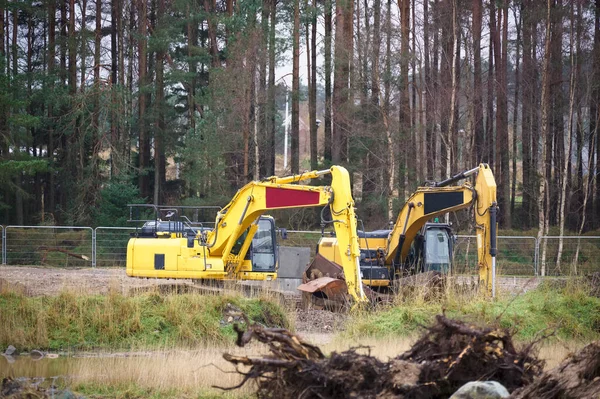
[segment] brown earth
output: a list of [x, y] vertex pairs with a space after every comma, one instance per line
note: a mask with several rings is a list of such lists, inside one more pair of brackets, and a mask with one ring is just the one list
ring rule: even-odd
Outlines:
[[126, 294], [130, 289], [152, 285], [183, 283], [190, 283], [190, 280], [158, 279], [145, 279], [131, 278], [127, 276], [124, 268], [63, 268], [20, 266], [0, 266], [0, 278], [11, 284], [18, 284], [26, 289], [26, 294], [31, 296], [56, 295], [64, 289], [85, 292], [91, 294], [106, 294], [111, 289], [117, 289]]

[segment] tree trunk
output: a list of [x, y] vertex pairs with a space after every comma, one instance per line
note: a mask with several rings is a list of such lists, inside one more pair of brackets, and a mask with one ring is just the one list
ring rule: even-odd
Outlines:
[[336, 3], [336, 22], [335, 39], [334, 70], [334, 83], [332, 103], [333, 117], [332, 146], [332, 159], [334, 163], [348, 162], [348, 138], [351, 127], [350, 120], [349, 86], [350, 68], [353, 52], [353, 16], [354, 4], [353, 0], [338, 0]]
[[316, 43], [317, 29], [317, 5], [316, 0], [312, 0], [311, 33], [311, 41], [310, 45], [311, 49], [311, 69], [310, 78], [311, 78], [309, 95], [310, 99], [309, 103], [310, 107], [309, 114], [310, 112], [310, 135], [311, 169], [314, 170], [318, 169], [317, 123], [317, 113], [316, 109], [317, 95], [317, 67], [316, 63], [317, 59], [317, 47]]
[[145, 91], [147, 83], [147, 9], [147, 0], [138, 0], [138, 49], [139, 57], [138, 62], [139, 72], [139, 91], [138, 100], [139, 106], [138, 119], [139, 141], [139, 189], [142, 197], [150, 198], [150, 191], [148, 171], [150, 154], [150, 149], [146, 118], [147, 97]]
[[[119, 147], [118, 143], [119, 139], [118, 113], [117, 112], [119, 101], [117, 88], [118, 84], [119, 53], [118, 38], [123, 34], [119, 27], [118, 16], [121, 12], [121, 5], [118, 0], [112, 0], [111, 3], [111, 96], [110, 119], [111, 138], [110, 139], [110, 173], [111, 177], [117, 174], [117, 169], [115, 164], [118, 158], [117, 153]], [[99, 2], [100, 0], [95, 0]]]
[[[166, 161], [164, 144], [165, 128], [166, 128], [164, 114], [164, 62], [165, 54], [167, 49], [161, 44], [156, 51], [156, 64], [155, 68], [156, 76], [156, 91], [154, 104], [156, 119], [156, 128], [154, 132], [154, 164], [155, 168], [154, 175], [154, 193], [153, 197], [155, 205], [161, 204], [164, 199], [163, 187], [166, 179]], [[165, 0], [158, 0], [157, 11], [157, 30], [164, 28]]]
[[[547, 208], [549, 204], [547, 202], [547, 190], [548, 180], [546, 164], [547, 160], [547, 142], [546, 137], [551, 134], [550, 129], [550, 108], [551, 104], [550, 99], [550, 69], [551, 47], [552, 38], [551, 31], [551, 11], [553, 0], [547, 0], [546, 32], [545, 37], [545, 49], [542, 74], [542, 91], [541, 96], [542, 110], [541, 108], [542, 128], [541, 157], [537, 171], [540, 177], [538, 201], [539, 222], [537, 239], [539, 243], [542, 236], [546, 234], [548, 225], [547, 221], [548, 215]], [[543, 250], [541, 260], [541, 275], [546, 276], [546, 256], [547, 240], [544, 240]]]
[[507, 49], [508, 41], [508, 1], [506, 0], [499, 11], [503, 13], [502, 22], [502, 41], [501, 50], [500, 75], [499, 80], [501, 86], [497, 93], [498, 101], [499, 126], [497, 126], [497, 133], [500, 146], [502, 151], [500, 155], [500, 168], [501, 172], [500, 179], [502, 190], [500, 190], [501, 198], [499, 205], [503, 211], [500, 218], [504, 228], [511, 229], [512, 225], [510, 202], [510, 194], [511, 190], [510, 183], [510, 169], [509, 165], [510, 159], [510, 150], [508, 130], [508, 118], [507, 93], [508, 89], [507, 80], [507, 65], [508, 53]]
[[332, 162], [332, 104], [331, 81], [331, 77], [332, 69], [331, 65], [332, 19], [332, 0], [325, 0], [324, 3], [325, 10], [324, 11], [324, 58], [325, 102], [324, 131], [324, 161], [327, 166]]
[[[595, 0], [594, 27], [593, 67], [592, 80], [592, 86], [590, 104], [590, 142], [589, 151], [596, 154], [590, 158], [593, 160], [599, 156], [600, 152], [600, 142], [598, 132], [598, 128], [600, 124], [600, 0]], [[591, 227], [595, 229], [600, 225], [598, 221], [600, 214], [600, 185], [598, 181], [595, 177], [600, 175], [600, 160], [596, 159], [594, 167], [595, 173], [589, 175], [588, 183], [589, 187], [595, 186], [593, 209], [590, 213], [591, 218], [594, 222]], [[591, 145], [595, 137], [595, 146]]]
[[299, 38], [300, 32], [300, 19], [299, 0], [294, 0], [294, 12], [293, 35], [293, 44], [292, 97], [292, 110], [291, 133], [291, 170], [292, 174], [299, 174], [299, 95], [299, 46], [300, 42]]
[[[447, 135], [447, 140], [448, 144], [447, 147], [446, 172], [446, 176], [452, 176], [452, 159], [456, 156], [454, 153], [454, 144], [456, 140], [455, 134], [457, 130], [457, 122], [455, 113], [457, 104], [458, 85], [457, 78], [458, 80], [457, 71], [457, 60], [459, 56], [459, 50], [453, 51], [452, 72], [452, 85], [450, 101], [450, 110], [449, 114], [450, 120]], [[453, 43], [458, 44], [458, 22], [457, 18], [458, 10], [457, 0], [452, 0], [452, 21]]]
[[269, 48], [269, 74], [268, 97], [267, 101], [268, 105], [268, 113], [270, 118], [268, 139], [266, 144], [269, 149], [268, 154], [268, 159], [266, 171], [266, 176], [270, 176], [275, 175], [275, 147], [276, 125], [276, 114], [277, 114], [275, 98], [275, 80], [276, 46], [275, 42], [276, 36], [276, 0], [269, 0], [270, 10]]
[[[494, 49], [494, 40], [490, 37], [488, 51], [488, 65], [487, 88], [487, 111], [485, 131], [485, 141], [486, 145], [485, 160], [492, 168], [494, 165], [495, 144], [494, 135], [494, 65], [494, 59], [493, 55]], [[490, 29], [490, 36], [493, 36], [491, 32], [495, 31], [496, 27], [495, 16], [495, 8], [493, 2], [490, 2], [490, 21], [489, 25]]]
[[482, 15], [482, 0], [473, 0], [472, 4], [473, 20], [472, 24], [473, 36], [473, 66], [474, 70], [473, 117], [473, 127], [474, 149], [473, 159], [476, 165], [485, 160], [485, 148], [487, 144], [484, 139], [483, 102], [482, 77], [481, 54]]
[[439, 18], [439, 7], [438, 0], [434, 0], [433, 5], [429, 14], [430, 18], [428, 26], [433, 33], [433, 44], [431, 48], [430, 78], [431, 86], [428, 91], [431, 99], [430, 103], [431, 107], [430, 115], [431, 133], [431, 140], [428, 144], [430, 150], [428, 159], [430, 163], [428, 167], [428, 176], [432, 181], [439, 177], [439, 170], [438, 165], [439, 159], [441, 138], [439, 141], [439, 130], [440, 92], [440, 70], [439, 66], [440, 44], [439, 36], [440, 30], [438, 22]]
[[88, 43], [87, 34], [87, 20], [86, 22], [87, 14], [87, 0], [80, 0], [81, 25], [80, 36], [80, 55], [81, 59], [80, 66], [80, 77], [81, 81], [80, 86], [80, 90], [82, 93], [85, 89], [86, 71], [87, 41]]
[[269, 42], [270, 38], [269, 29], [270, 0], [263, 0], [261, 12], [261, 45], [258, 51], [259, 72], [258, 81], [258, 92], [256, 98], [256, 103], [257, 107], [255, 120], [256, 132], [258, 139], [255, 148], [255, 169], [258, 169], [257, 176], [272, 176], [266, 172], [269, 167], [270, 153], [274, 150], [269, 146], [270, 124], [270, 105], [267, 98], [267, 63], [269, 59]]
[[452, 84], [447, 84], [454, 81], [452, 73], [454, 67], [453, 63], [454, 57], [454, 44], [452, 31], [453, 27], [452, 18], [452, 2], [446, 1], [440, 4], [439, 11], [441, 27], [442, 31], [441, 36], [442, 43], [441, 62], [439, 79], [440, 83], [439, 87], [440, 105], [440, 129], [441, 133], [440, 160], [439, 168], [442, 178], [450, 177], [449, 173], [451, 158], [451, 148], [452, 144], [448, 135], [450, 130], [451, 95]]
[[102, 15], [101, 0], [96, 0], [96, 16], [94, 54], [94, 81], [95, 95], [94, 104], [92, 150], [92, 165], [93, 169], [92, 173], [92, 177], [96, 182], [97, 167], [97, 156], [99, 151], [100, 131], [99, 119], [100, 115], [100, 83], [101, 43]]
[[[7, 158], [9, 155], [9, 146], [10, 136], [9, 138], [7, 107], [3, 107], [0, 110], [0, 157]], [[8, 72], [5, 68], [5, 34], [4, 13], [5, 15], [4, 3], [0, 3], [0, 75], [8, 76]], [[51, 1], [48, 9], [52, 9], [53, 4]]]
[[[570, 51], [570, 73], [569, 96], [569, 106], [567, 124], [567, 144], [562, 171], [562, 180], [560, 200], [559, 221], [560, 219], [559, 230], [560, 228], [557, 258], [557, 270], [561, 272], [561, 261], [563, 249], [563, 238], [565, 226], [565, 213], [567, 190], [567, 176], [571, 163], [571, 156], [573, 136], [573, 122], [575, 102], [575, 94], [577, 90], [577, 82], [579, 77], [576, 73], [577, 69], [577, 62], [574, 51], [575, 29], [574, 5], [570, 4], [570, 36], [569, 34], [570, 43], [569, 47]], [[577, 274], [576, 263], [572, 274]]]
[[[195, 133], [196, 127], [196, 105], [195, 101], [197, 73], [197, 64], [192, 55], [197, 44], [197, 27], [192, 21], [192, 14], [191, 5], [187, 4], [187, 14], [188, 20], [187, 27], [188, 53], [188, 66], [190, 73], [190, 77], [188, 95], [188, 108], [189, 130]], [[234, 171], [233, 173], [237, 175]]]
[[411, 123], [410, 118], [410, 110], [408, 76], [410, 50], [409, 46], [410, 26], [410, 0], [398, 0], [400, 10], [401, 30], [400, 78], [400, 84], [399, 88], [400, 92], [399, 113], [399, 141], [397, 145], [398, 157], [398, 196], [400, 203], [404, 203], [405, 193], [405, 182], [407, 175], [407, 164], [408, 150], [410, 146]]
[[433, 158], [431, 153], [432, 147], [433, 126], [431, 121], [432, 115], [432, 91], [430, 86], [431, 78], [430, 52], [429, 35], [430, 31], [429, 20], [429, 1], [423, 1], [423, 23], [424, 69], [424, 86], [422, 89], [425, 93], [425, 142], [427, 155], [424, 160], [423, 164], [424, 172], [424, 180], [430, 179], [433, 168]]
[[[48, 131], [48, 149], [47, 153], [49, 165], [51, 169], [48, 175], [49, 175], [48, 182], [49, 180], [48, 211], [54, 215], [55, 209], [55, 200], [56, 196], [55, 179], [55, 173], [52, 169], [54, 165], [55, 140], [54, 133], [54, 125], [53, 121], [55, 109], [53, 103], [49, 101], [47, 113], [50, 125]], [[48, 17], [49, 21], [48, 36], [48, 73], [50, 77], [49, 89], [53, 90], [55, 86], [55, 75], [56, 39], [56, 4], [55, 0], [50, 0], [49, 3]]]
[[517, 35], [515, 45], [516, 49], [515, 80], [515, 87], [513, 109], [512, 155], [512, 179], [510, 205], [510, 214], [514, 216], [515, 208], [515, 204], [517, 180], [517, 160], [518, 156], [517, 151], [518, 133], [518, 120], [520, 80], [520, 73], [519, 69], [520, 65], [520, 54], [521, 32], [521, 27], [522, 15], [515, 10], [514, 14], [516, 31]]
[[215, 4], [214, 5], [215, 0], [204, 0], [204, 9], [207, 16], [208, 34], [210, 41], [210, 51], [212, 63], [212, 67], [219, 67], [220, 65], [218, 45], [217, 41], [216, 28], [214, 21], [212, 19], [212, 15], [214, 14]]

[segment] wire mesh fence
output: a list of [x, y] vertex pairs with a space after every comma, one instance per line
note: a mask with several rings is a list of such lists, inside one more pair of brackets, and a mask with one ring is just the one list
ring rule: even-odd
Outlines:
[[459, 274], [475, 274], [478, 272], [477, 257], [477, 245], [476, 236], [457, 236], [454, 247], [453, 265], [454, 273]]
[[1, 259], [2, 264], [5, 265], [6, 265], [6, 253], [5, 242], [6, 244], [5, 235], [5, 230], [4, 226], [0, 226], [0, 237], [1, 243], [0, 247], [2, 252]]
[[3, 242], [4, 248], [5, 263], [11, 265], [43, 265], [65, 267], [87, 267], [92, 266], [93, 254], [93, 230], [89, 227], [59, 226], [7, 226], [4, 230], [5, 234]]
[[[497, 256], [498, 261], [497, 266], [499, 275], [514, 276], [536, 276], [536, 265], [537, 241], [535, 237], [527, 236], [499, 236], [497, 242], [498, 253]], [[458, 274], [478, 274], [477, 243], [476, 236], [458, 236], [454, 248], [454, 271]]]
[[95, 229], [94, 252], [94, 266], [103, 267], [124, 267], [126, 264], [127, 244], [131, 234], [137, 230], [135, 228], [123, 227], [98, 227]]
[[[0, 226], [0, 245], [2, 252], [2, 265], [44, 265], [62, 267], [124, 267], [126, 263], [127, 244], [131, 233], [136, 230], [132, 227], [101, 227], [49, 226]], [[534, 236], [499, 236], [498, 241], [498, 274], [505, 276], [557, 276], [584, 275], [600, 271], [600, 236], [545, 236], [538, 241]], [[458, 235], [454, 247], [454, 271], [458, 274], [474, 275], [478, 273], [476, 236]], [[322, 233], [318, 231], [289, 230], [285, 232], [281, 229], [278, 236], [278, 244], [282, 246], [310, 248], [311, 258], [315, 255], [317, 245]], [[326, 231], [324, 235], [333, 235], [330, 231]]]
[[596, 272], [600, 272], [600, 236], [545, 236], [540, 239], [539, 246], [539, 268], [541, 276], [555, 276], [584, 275]]

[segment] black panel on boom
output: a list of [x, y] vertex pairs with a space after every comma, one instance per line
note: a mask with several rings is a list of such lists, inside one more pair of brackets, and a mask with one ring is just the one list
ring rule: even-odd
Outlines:
[[461, 191], [457, 192], [428, 193], [424, 193], [424, 213], [425, 215], [439, 211], [448, 208], [463, 204], [464, 202], [464, 192]]

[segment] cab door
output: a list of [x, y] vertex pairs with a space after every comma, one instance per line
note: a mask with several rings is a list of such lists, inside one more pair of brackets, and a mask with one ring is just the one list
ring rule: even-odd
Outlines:
[[251, 251], [252, 272], [275, 272], [277, 258], [276, 253], [277, 249], [276, 240], [276, 231], [274, 221], [271, 217], [261, 217], [258, 222], [258, 228], [253, 238], [250, 253]]

